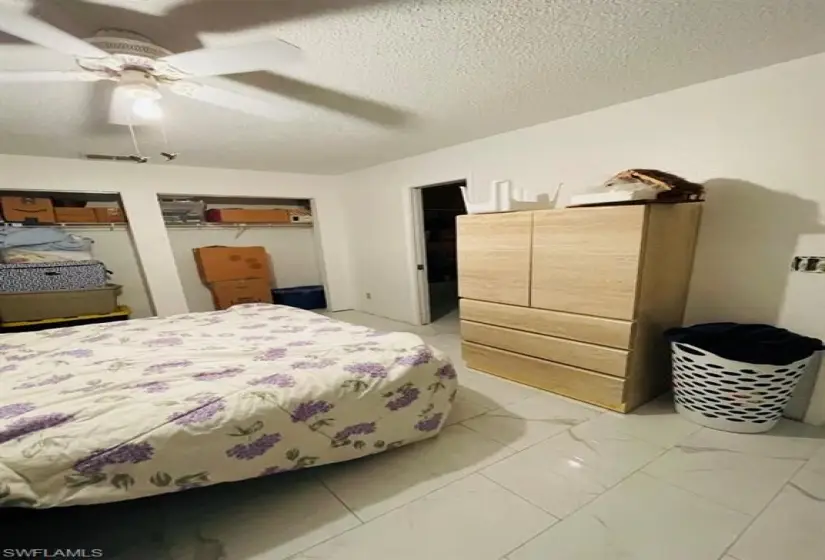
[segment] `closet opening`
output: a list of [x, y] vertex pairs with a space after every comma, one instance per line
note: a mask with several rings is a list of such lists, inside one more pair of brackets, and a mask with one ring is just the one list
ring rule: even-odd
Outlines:
[[117, 193], [90, 192], [1, 190], [0, 195], [0, 211], [2, 215], [0, 226], [0, 333], [34, 331], [92, 323], [103, 323], [154, 316], [155, 312], [120, 197]]
[[416, 250], [415, 272], [418, 286], [419, 314], [420, 324], [429, 324], [457, 313], [458, 306], [457, 250], [456, 217], [467, 213], [461, 189], [466, 185], [466, 181], [456, 181], [448, 183], [412, 188], [413, 221]]
[[297, 199], [163, 195], [158, 197], [172, 250], [190, 312], [221, 310], [242, 303], [273, 303], [313, 310], [325, 309], [327, 305], [322, 259], [312, 199]]

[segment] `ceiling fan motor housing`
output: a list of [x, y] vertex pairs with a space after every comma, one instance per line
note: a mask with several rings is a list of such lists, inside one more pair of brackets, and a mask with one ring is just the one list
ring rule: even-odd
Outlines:
[[157, 80], [151, 74], [139, 69], [127, 69], [122, 72], [117, 87], [127, 89], [132, 97], [137, 98], [144, 98], [157, 99], [161, 97], [160, 93], [158, 90]]
[[78, 63], [82, 68], [94, 72], [121, 74], [128, 70], [139, 70], [152, 76], [160, 82], [173, 82], [186, 77], [185, 73], [160, 60], [161, 58], [172, 55], [171, 51], [154, 44], [147, 38], [133, 32], [118, 30], [102, 30], [86, 41], [111, 55], [105, 58], [79, 58]]

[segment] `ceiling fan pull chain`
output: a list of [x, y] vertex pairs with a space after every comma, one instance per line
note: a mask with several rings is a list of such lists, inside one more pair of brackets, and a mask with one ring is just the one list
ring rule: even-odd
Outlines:
[[136, 135], [132, 124], [131, 122], [128, 126], [135, 151], [135, 155], [129, 156], [132, 160], [138, 163], [144, 163], [148, 162], [148, 157], [146, 157], [141, 154]]
[[167, 134], [165, 124], [162, 120], [160, 126], [161, 133], [165, 149], [168, 151], [169, 145], [168, 137]]
[[176, 159], [179, 154], [175, 152], [172, 152], [169, 148], [169, 142], [164, 122], [161, 122], [160, 125], [161, 132], [163, 139], [165, 150], [160, 153], [168, 161], [172, 161]]

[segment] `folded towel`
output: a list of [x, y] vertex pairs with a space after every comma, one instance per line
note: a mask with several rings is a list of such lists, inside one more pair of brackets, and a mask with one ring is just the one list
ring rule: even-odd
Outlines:
[[91, 251], [93, 240], [80, 236], [68, 234], [60, 228], [39, 227], [35, 228], [3, 226], [0, 229], [0, 249], [18, 247], [25, 247], [32, 250], [87, 251]]

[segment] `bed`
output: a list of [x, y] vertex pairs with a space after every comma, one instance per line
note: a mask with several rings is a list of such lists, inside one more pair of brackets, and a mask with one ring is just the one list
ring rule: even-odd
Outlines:
[[446, 356], [410, 333], [388, 333], [351, 325], [315, 313], [277, 305], [250, 304], [219, 311], [0, 336], [0, 505], [39, 508], [120, 501], [348, 460], [388, 450], [439, 434], [457, 392], [456, 372]]

